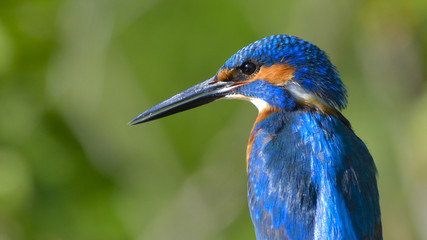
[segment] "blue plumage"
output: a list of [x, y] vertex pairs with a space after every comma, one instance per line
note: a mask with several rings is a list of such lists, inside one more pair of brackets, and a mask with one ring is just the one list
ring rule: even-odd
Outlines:
[[335, 68], [330, 62], [326, 54], [314, 45], [296, 37], [284, 35], [276, 35], [259, 40], [243, 48], [226, 61], [215, 76], [180, 93], [147, 110], [130, 122], [136, 124], [152, 120], [202, 105], [218, 99], [226, 98], [249, 100], [259, 108], [259, 114], [250, 135], [247, 154], [248, 190], [249, 209], [258, 240], [289, 239], [382, 239], [381, 223], [375, 164], [364, 143], [356, 136], [347, 120], [339, 111], [346, 106], [346, 91]]
[[274, 35], [255, 42], [245, 47], [240, 50], [227, 60], [220, 70], [229, 69], [240, 65], [249, 59], [255, 60], [262, 66], [268, 66], [277, 63], [288, 64], [295, 67], [294, 80], [296, 81], [308, 90], [313, 92], [326, 100], [331, 105], [340, 109], [346, 107], [346, 91], [341, 81], [335, 68], [330, 62], [326, 54], [316, 46], [306, 41], [293, 36], [285, 35]]
[[380, 239], [381, 233], [381, 224], [376, 184], [374, 163], [365, 146], [361, 141], [346, 124], [338, 118], [303, 111], [285, 112], [280, 111], [271, 114], [264, 120], [258, 123], [253, 130], [254, 138], [249, 158], [248, 177], [248, 198], [251, 215], [256, 231], [257, 239]]

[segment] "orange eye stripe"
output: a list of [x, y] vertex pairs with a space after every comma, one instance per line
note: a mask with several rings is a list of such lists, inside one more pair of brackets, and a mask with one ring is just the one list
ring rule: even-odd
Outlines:
[[[276, 64], [269, 66], [262, 66], [258, 72], [254, 74], [249, 78], [246, 81], [240, 82], [244, 84], [257, 80], [263, 80], [275, 86], [280, 86], [285, 84], [286, 82], [294, 77], [294, 72], [295, 72], [294, 68], [289, 65], [285, 64]], [[219, 71], [217, 75], [217, 81], [228, 81], [232, 80], [233, 74], [234, 69], [224, 69]]]
[[233, 69], [224, 69], [220, 71], [217, 74], [217, 81], [220, 81], [221, 82], [230, 80], [232, 77], [232, 73]]
[[288, 80], [292, 79], [295, 71], [294, 68], [286, 64], [273, 64], [275, 65], [267, 66], [262, 66], [258, 72], [253, 76], [248, 81], [262, 80], [266, 81], [272, 85], [276, 86], [280, 86], [285, 84]]

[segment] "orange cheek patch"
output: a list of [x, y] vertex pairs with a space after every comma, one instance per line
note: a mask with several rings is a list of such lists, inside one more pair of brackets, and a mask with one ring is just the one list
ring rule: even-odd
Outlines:
[[217, 75], [217, 81], [226, 81], [232, 78], [232, 70], [228, 69], [224, 69], [220, 71], [219, 71]]
[[294, 68], [286, 64], [273, 64], [275, 65], [267, 66], [262, 66], [258, 72], [254, 76], [249, 79], [249, 81], [262, 80], [266, 81], [272, 85], [277, 86], [281, 86], [285, 84], [288, 80], [292, 79], [294, 75], [293, 75], [295, 71]]

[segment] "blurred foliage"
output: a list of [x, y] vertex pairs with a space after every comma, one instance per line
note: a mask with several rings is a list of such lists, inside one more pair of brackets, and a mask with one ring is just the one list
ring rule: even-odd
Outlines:
[[427, 96], [425, 67], [427, 63], [427, 0], [319, 1], [310, 0], [296, 1], [247, 1], [96, 0], [1, 0], [0, 9], [0, 239], [255, 239], [246, 203], [245, 154], [246, 142], [257, 110], [247, 103], [235, 101], [220, 101], [201, 108], [137, 127], [130, 127], [125, 124], [143, 110], [169, 96], [213, 75], [226, 59], [241, 47], [262, 37], [274, 34], [292, 34], [313, 42], [326, 51], [337, 66], [349, 91], [349, 107], [343, 113], [350, 119], [356, 132], [367, 144], [378, 166], [384, 234], [385, 239], [427, 239]]

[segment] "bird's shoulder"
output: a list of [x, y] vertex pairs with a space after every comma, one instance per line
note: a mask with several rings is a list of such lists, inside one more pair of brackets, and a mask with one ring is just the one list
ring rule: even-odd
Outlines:
[[[248, 196], [250, 204], [253, 204], [253, 216], [260, 225], [270, 225], [259, 229], [270, 229], [267, 233], [271, 236], [283, 234], [289, 237], [308, 238], [318, 232], [319, 228], [330, 229], [341, 234], [343, 238], [349, 239], [362, 237], [366, 239], [379, 239], [374, 237], [381, 229], [378, 200], [378, 193], [375, 176], [376, 172], [374, 163], [370, 154], [364, 143], [355, 135], [348, 122], [342, 115], [336, 116], [324, 116], [317, 114], [303, 112], [296, 114], [274, 112], [254, 128], [255, 134], [253, 144], [253, 151], [250, 157], [248, 187], [252, 196]], [[316, 222], [322, 219], [330, 219], [321, 226]], [[323, 237], [332, 233], [325, 230]]]

